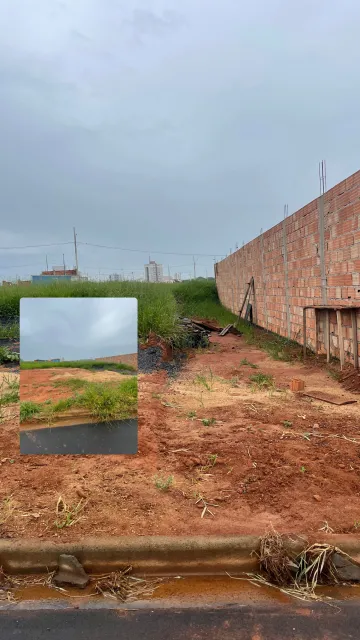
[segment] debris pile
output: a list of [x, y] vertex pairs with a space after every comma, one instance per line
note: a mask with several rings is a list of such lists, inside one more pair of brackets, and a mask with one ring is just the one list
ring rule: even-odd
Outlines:
[[332, 545], [321, 543], [316, 543], [306, 547], [299, 553], [292, 549], [286, 537], [272, 530], [260, 538], [260, 551], [258, 555], [260, 567], [260, 574], [248, 574], [248, 579], [254, 583], [277, 587], [282, 592], [302, 600], [323, 599], [315, 593], [317, 585], [329, 585], [360, 583], [360, 564], [340, 549]]
[[360, 371], [355, 369], [351, 369], [350, 371], [345, 371], [341, 379], [342, 386], [348, 391], [355, 393], [360, 393]]
[[186, 346], [190, 348], [194, 348], [205, 347], [209, 345], [209, 338], [212, 330], [205, 328], [203, 324], [199, 324], [188, 318], [182, 318], [180, 321], [180, 326], [182, 331], [186, 336]]

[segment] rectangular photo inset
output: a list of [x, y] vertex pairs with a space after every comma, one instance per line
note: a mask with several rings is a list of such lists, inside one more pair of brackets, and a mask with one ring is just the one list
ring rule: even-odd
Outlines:
[[82, 455], [117, 454], [136, 454], [138, 447], [138, 422], [137, 418], [138, 398], [137, 373], [138, 332], [137, 299], [133, 298], [22, 298], [20, 304], [20, 454], [78, 454]]

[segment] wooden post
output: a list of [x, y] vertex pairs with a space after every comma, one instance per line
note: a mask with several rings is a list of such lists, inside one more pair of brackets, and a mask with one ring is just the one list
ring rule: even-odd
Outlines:
[[338, 309], [336, 312], [337, 317], [338, 335], [339, 343], [340, 355], [340, 359], [341, 371], [343, 368], [345, 363], [344, 344], [343, 334], [342, 317], [341, 310]]
[[358, 349], [358, 341], [357, 320], [357, 313], [356, 309], [353, 309], [351, 313], [352, 319], [352, 338], [353, 342], [354, 364], [354, 368], [357, 369], [359, 368]]
[[321, 312], [319, 310], [315, 309], [315, 354], [317, 355], [319, 352], [319, 336], [320, 314]]
[[306, 357], [306, 308], [303, 308], [303, 357], [305, 363]]
[[327, 363], [330, 363], [331, 355], [330, 334], [330, 312], [327, 308], [326, 312], [325, 325], [325, 342], [327, 357]]

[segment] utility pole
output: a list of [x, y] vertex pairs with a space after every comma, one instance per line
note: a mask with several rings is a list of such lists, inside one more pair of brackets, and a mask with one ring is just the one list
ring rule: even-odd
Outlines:
[[196, 265], [195, 258], [193, 255], [193, 269], [194, 279], [196, 279]]
[[77, 241], [75, 227], [73, 229], [74, 237], [74, 241], [75, 257], [75, 261], [77, 276], [78, 274], [78, 262], [77, 245]]
[[169, 282], [171, 278], [170, 275], [170, 267], [168, 264], [168, 272]]
[[48, 271], [49, 270], [48, 267], [48, 259], [46, 254], [46, 270]]
[[66, 275], [65, 259], [64, 254], [63, 253], [63, 261], [64, 271], [64, 275]]

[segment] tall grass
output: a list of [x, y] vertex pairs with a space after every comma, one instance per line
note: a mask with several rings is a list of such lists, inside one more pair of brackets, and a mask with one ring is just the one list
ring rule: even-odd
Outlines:
[[[20, 316], [20, 299], [28, 297], [133, 297], [138, 298], [138, 330], [140, 339], [146, 339], [151, 331], [167, 340], [172, 338], [178, 334], [178, 313], [176, 301], [169, 285], [131, 282], [106, 282], [102, 283], [84, 282], [55, 282], [44, 285], [40, 284], [29, 286], [0, 287], [0, 327], [5, 333], [5, 338], [10, 331], [6, 325], [8, 321]], [[14, 334], [14, 326], [11, 333]], [[15, 331], [14, 337], [18, 336]]]
[[[14, 319], [19, 317], [20, 298], [25, 297], [134, 297], [138, 299], [138, 329], [140, 342], [146, 340], [151, 331], [176, 346], [182, 345], [182, 337], [178, 321], [180, 316], [196, 316], [218, 321], [221, 326], [237, 322], [236, 316], [222, 306], [219, 300], [215, 282], [207, 280], [191, 280], [174, 284], [156, 284], [132, 282], [105, 282], [101, 283], [83, 282], [56, 282], [44, 285], [0, 287], [0, 336], [2, 331], [10, 337], [16, 337]], [[288, 361], [299, 357], [299, 344], [277, 335], [259, 330], [242, 319], [236, 324], [248, 343], [265, 350], [274, 359]]]
[[236, 322], [236, 316], [222, 306], [219, 299], [215, 282], [206, 280], [192, 280], [176, 284], [170, 285], [179, 308], [179, 314], [189, 317], [195, 316], [217, 321], [223, 325]]
[[[72, 408], [82, 408], [92, 416], [101, 422], [110, 422], [136, 416], [137, 410], [138, 387], [137, 378], [133, 376], [115, 385], [110, 385], [106, 383], [102, 383], [84, 382], [84, 393], [78, 393], [68, 398], [63, 398], [54, 403], [50, 400], [42, 403], [37, 403], [30, 401], [20, 403], [20, 422], [33, 421], [47, 421], [50, 425], [54, 420], [57, 414], [63, 413]], [[78, 388], [71, 391], [78, 391]]]
[[30, 361], [22, 361], [20, 364], [20, 369], [24, 370], [35, 369], [60, 368], [80, 368], [90, 370], [94, 370], [98, 369], [136, 372], [133, 366], [121, 363], [103, 362], [80, 360], [78, 361], [68, 361], [56, 362], [46, 361], [42, 362]]

